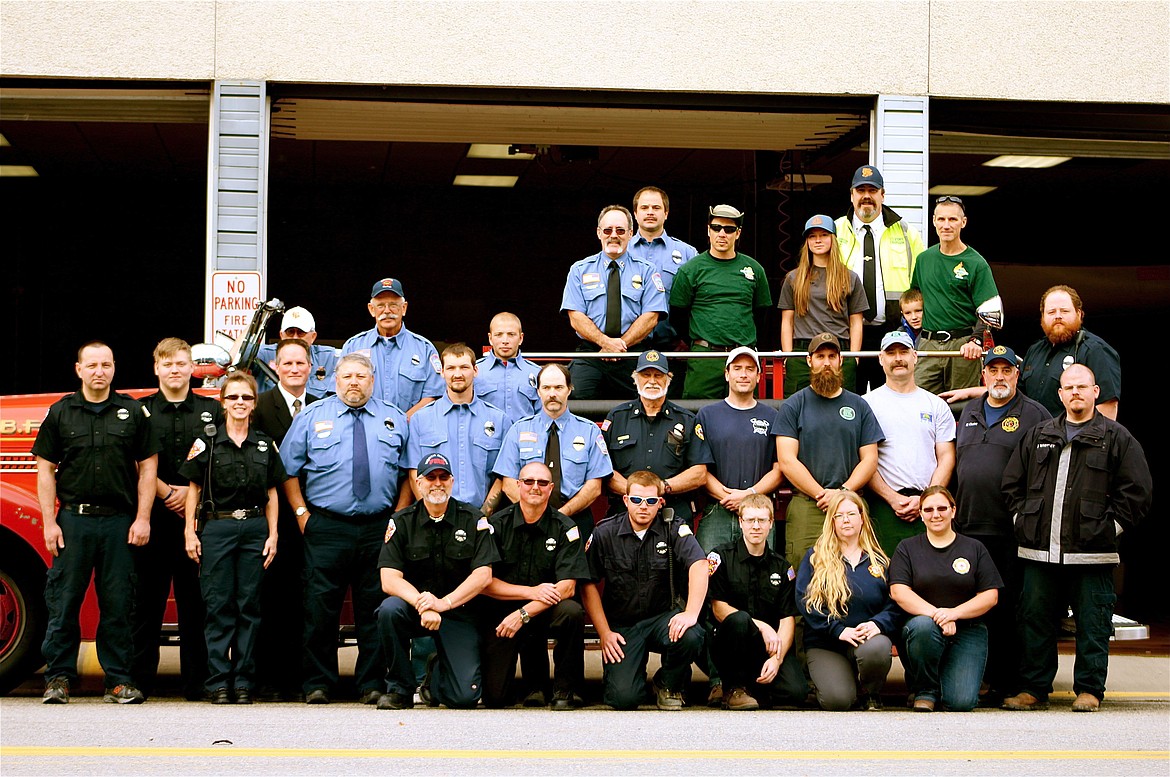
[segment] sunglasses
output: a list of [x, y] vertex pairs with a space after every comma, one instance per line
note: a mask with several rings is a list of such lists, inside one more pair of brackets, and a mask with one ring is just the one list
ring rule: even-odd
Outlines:
[[957, 204], [961, 206], [964, 204], [961, 198], [956, 196], [950, 195], [944, 195], [946, 196], [941, 196], [936, 199], [936, 204], [940, 204], [949, 202]]
[[728, 234], [732, 234], [739, 231], [740, 227], [736, 225], [709, 224], [709, 229], [715, 233], [723, 232]]
[[609, 236], [616, 233], [616, 235], [621, 236], [625, 235], [628, 231], [625, 227], [605, 227], [600, 229], [604, 235]]
[[545, 488], [549, 487], [552, 483], [552, 481], [544, 479], [528, 478], [520, 479], [518, 482], [523, 485], [530, 488], [534, 487]]
[[241, 400], [250, 402], [256, 399], [255, 395], [249, 394], [230, 394], [223, 397], [224, 401], [233, 402]]
[[628, 495], [627, 498], [632, 505], [639, 506], [644, 503], [648, 506], [655, 506], [664, 501], [664, 498], [659, 496], [647, 497]]

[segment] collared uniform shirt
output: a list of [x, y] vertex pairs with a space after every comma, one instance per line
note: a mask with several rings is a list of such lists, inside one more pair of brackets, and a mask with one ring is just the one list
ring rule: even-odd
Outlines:
[[668, 400], [654, 417], [645, 414], [641, 399], [634, 399], [618, 405], [610, 411], [601, 427], [606, 440], [614, 470], [626, 476], [640, 470], [649, 470], [665, 480], [695, 465], [713, 463], [713, 458], [695, 414]]
[[1055, 417], [1065, 412], [1057, 391], [1060, 385], [1060, 376], [1066, 368], [1075, 362], [1086, 366], [1093, 371], [1100, 392], [1097, 404], [1120, 399], [1121, 389], [1120, 358], [1116, 350], [1101, 338], [1082, 328], [1083, 336], [1055, 347], [1045, 337], [1032, 344], [1024, 355], [1019, 378], [1019, 389], [1042, 405]]
[[424, 503], [420, 502], [397, 512], [389, 519], [378, 563], [379, 568], [395, 569], [403, 573], [404, 579], [420, 591], [429, 591], [440, 597], [448, 594], [456, 588], [476, 569], [497, 563], [499, 556], [490, 525], [477, 508], [452, 498], [443, 517], [437, 521], [430, 518]]
[[302, 477], [304, 498], [312, 505], [343, 515], [368, 515], [392, 509], [396, 502], [398, 490], [398, 477], [409, 433], [405, 415], [396, 406], [372, 397], [358, 414], [363, 424], [368, 451], [371, 492], [365, 499], [358, 500], [353, 493], [353, 416], [344, 402], [335, 395], [307, 406], [293, 421], [284, 439], [280, 453], [288, 477]]
[[268, 500], [268, 489], [276, 487], [287, 479], [283, 465], [275, 444], [269, 436], [251, 427], [242, 445], [238, 446], [228, 435], [226, 426], [221, 425], [214, 437], [196, 437], [180, 470], [184, 480], [199, 484], [203, 489], [201, 502], [212, 501], [216, 511], [230, 511], [239, 509], [264, 508]]
[[795, 571], [788, 563], [783, 555], [765, 546], [762, 556], [753, 556], [748, 550], [745, 541], [741, 538], [733, 542], [720, 545], [707, 554], [709, 573], [709, 599], [721, 601], [775, 628], [782, 618], [798, 616], [795, 600]]
[[157, 476], [160, 481], [172, 485], [187, 485], [187, 478], [180, 476], [180, 469], [184, 463], [195, 439], [201, 436], [207, 436], [207, 425], [212, 425], [217, 433], [223, 422], [223, 408], [217, 401], [189, 391], [187, 397], [179, 403], [170, 401], [160, 392], [144, 397], [141, 401], [149, 414], [150, 423], [159, 447]]
[[587, 541], [585, 550], [592, 582], [606, 581], [602, 595], [603, 608], [611, 626], [628, 626], [672, 610], [669, 569], [668, 547], [673, 551], [676, 593], [686, 596], [689, 569], [695, 562], [703, 560], [704, 554], [687, 523], [675, 519], [668, 524], [660, 519], [653, 520], [642, 539], [634, 531], [627, 513], [620, 513], [601, 522]]
[[625, 332], [641, 314], [655, 312], [665, 315], [668, 311], [665, 285], [658, 271], [649, 263], [632, 257], [628, 252], [614, 261], [602, 252], [595, 255], [574, 263], [568, 273], [561, 305], [561, 312], [574, 311], [584, 313], [603, 332], [606, 327], [608, 269], [611, 263], [616, 261], [619, 267], [622, 301], [621, 332]]
[[452, 465], [454, 484], [452, 496], [459, 501], [478, 506], [483, 503], [493, 478], [492, 473], [501, 444], [510, 424], [501, 410], [476, 397], [469, 403], [456, 405], [445, 395], [418, 411], [410, 419], [404, 469], [416, 469], [426, 455], [437, 452], [446, 456]]
[[535, 523], [528, 524], [519, 505], [514, 504], [493, 514], [489, 520], [493, 528], [500, 559], [493, 567], [493, 577], [514, 585], [533, 586], [543, 583], [555, 583], [561, 580], [587, 580], [590, 576], [579, 529], [573, 521], [549, 506]]
[[[603, 434], [595, 423], [579, 416], [566, 412], [556, 419], [561, 450], [562, 482], [562, 495], [566, 500], [573, 497], [589, 479], [609, 477], [613, 471]], [[549, 426], [554, 422], [544, 411], [520, 420], [509, 429], [504, 439], [493, 471], [501, 477], [517, 478], [524, 465], [536, 461], [544, 463]]]
[[98, 404], [87, 403], [79, 391], [63, 397], [52, 405], [40, 427], [31, 452], [57, 465], [56, 482], [58, 499], [64, 504], [84, 503], [125, 510], [132, 515], [137, 509], [138, 463], [158, 453], [159, 447], [144, 407], [134, 399], [111, 391], [107, 402]]
[[[309, 347], [310, 370], [306, 388], [307, 393], [320, 397], [336, 394], [335, 372], [339, 354], [336, 348], [319, 344], [314, 344]], [[277, 343], [260, 345], [257, 358], [267, 364], [275, 360]], [[255, 374], [258, 384], [258, 392], [261, 393], [274, 387], [265, 374]]]
[[437, 350], [431, 342], [403, 326], [395, 337], [385, 337], [378, 334], [376, 327], [351, 337], [342, 347], [342, 354], [359, 353], [370, 358], [375, 368], [374, 396], [394, 405], [404, 413], [424, 398], [436, 398], [445, 394], [445, 385], [441, 375], [441, 364]]
[[[629, 255], [647, 262], [657, 269], [662, 279], [665, 290], [665, 295], [668, 301], [675, 276], [679, 268], [697, 254], [697, 249], [685, 242], [672, 237], [664, 231], [658, 237], [648, 241], [638, 231], [630, 242], [627, 249]], [[674, 338], [677, 334], [664, 315], [657, 325], [651, 336], [654, 341], [666, 341]]]
[[542, 409], [537, 389], [537, 377], [541, 366], [529, 361], [519, 351], [514, 359], [502, 360], [491, 352], [475, 362], [479, 373], [474, 382], [474, 394], [503, 411], [511, 424]]

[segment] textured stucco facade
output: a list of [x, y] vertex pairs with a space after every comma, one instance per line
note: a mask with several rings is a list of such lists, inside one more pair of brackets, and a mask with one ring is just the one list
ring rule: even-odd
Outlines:
[[0, 7], [0, 72], [7, 76], [194, 80], [239, 79], [336, 83], [807, 94], [897, 94], [998, 99], [1170, 103], [1170, 4], [1167, 0], [1112, 2], [981, 0], [913, 0], [816, 2], [769, 0], [754, 2], [459, 2], [455, 0], [364, 2], [244, 1], [139, 2], [6, 0]]

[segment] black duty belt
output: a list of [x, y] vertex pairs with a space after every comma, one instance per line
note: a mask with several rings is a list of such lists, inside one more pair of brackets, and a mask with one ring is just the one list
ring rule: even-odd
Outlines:
[[264, 514], [264, 510], [258, 507], [256, 508], [239, 509], [228, 511], [215, 511], [206, 513], [205, 516], [208, 520], [225, 519], [244, 520], [249, 518], [258, 517]]
[[62, 503], [62, 508], [83, 516], [102, 516], [125, 515], [130, 511], [119, 508], [83, 503]]
[[974, 331], [972, 327], [949, 330], [921, 330], [920, 337], [939, 342], [948, 342], [955, 339], [966, 338], [972, 336]]
[[308, 506], [310, 513], [320, 515], [335, 520], [343, 522], [361, 525], [385, 520], [391, 515], [393, 511], [389, 509], [375, 513], [348, 515], [331, 511], [309, 504]]

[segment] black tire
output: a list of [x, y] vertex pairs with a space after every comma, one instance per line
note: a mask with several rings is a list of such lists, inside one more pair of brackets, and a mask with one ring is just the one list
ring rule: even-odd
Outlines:
[[7, 547], [0, 549], [0, 694], [6, 694], [29, 679], [43, 663], [41, 648], [47, 622], [47, 611], [44, 599], [46, 569], [38, 557], [20, 553], [19, 549], [6, 542]]

